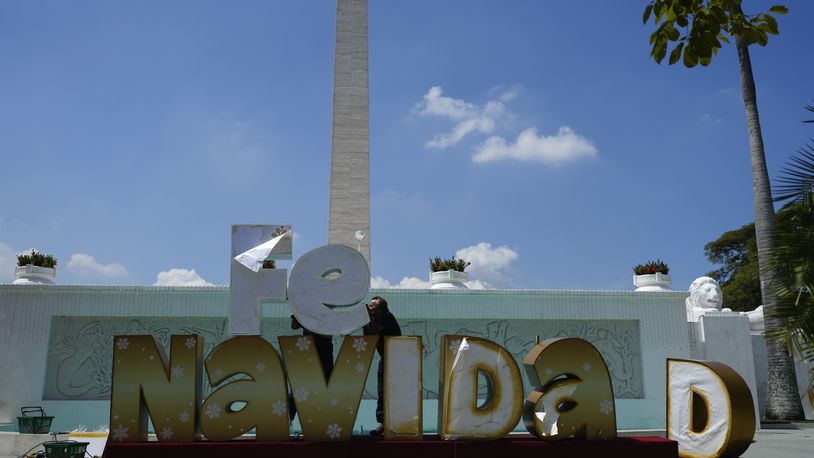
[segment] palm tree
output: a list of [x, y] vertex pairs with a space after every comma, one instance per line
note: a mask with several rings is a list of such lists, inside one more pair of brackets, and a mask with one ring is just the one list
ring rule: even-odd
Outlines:
[[[777, 20], [771, 14], [786, 14], [787, 8], [774, 5], [768, 12], [749, 16], [743, 13], [740, 0], [651, 0], [644, 12], [644, 24], [652, 16], [658, 28], [649, 36], [652, 47], [651, 56], [659, 63], [665, 58], [669, 44], [674, 43], [669, 59], [671, 65], [682, 59], [686, 67], [708, 66], [724, 42], [729, 43], [728, 36], [734, 39], [738, 55], [742, 95], [746, 112], [753, 180], [755, 223], [762, 300], [766, 317], [765, 323], [767, 332], [772, 333], [783, 324], [771, 313], [778, 301], [777, 291], [778, 281], [777, 272], [770, 261], [775, 250], [775, 216], [759, 118], [754, 80], [748, 46], [752, 44], [766, 45], [769, 36], [778, 34]], [[766, 417], [776, 419], [803, 419], [804, 415], [798, 394], [794, 365], [786, 345], [776, 340], [768, 340], [767, 345], [768, 381]]]
[[[799, 150], [797, 155], [791, 158], [780, 172], [775, 200], [781, 202], [787, 201], [783, 211], [790, 211], [795, 230], [788, 233], [779, 233], [777, 239], [776, 255], [774, 260], [777, 270], [783, 281], [778, 289], [779, 301], [772, 315], [782, 323], [781, 327], [772, 331], [770, 336], [795, 347], [798, 354], [810, 361], [814, 361], [814, 139]], [[814, 112], [814, 106], [805, 106], [807, 110]], [[814, 119], [803, 122], [811, 123]]]

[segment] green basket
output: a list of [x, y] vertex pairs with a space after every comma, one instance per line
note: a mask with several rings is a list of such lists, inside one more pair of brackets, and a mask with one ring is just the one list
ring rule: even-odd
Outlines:
[[46, 458], [84, 458], [89, 442], [65, 441], [58, 441], [56, 442], [48, 442], [43, 444], [46, 454]]
[[[41, 434], [48, 433], [54, 416], [45, 416], [44, 410], [40, 407], [22, 407], [21, 412], [22, 416], [17, 416], [18, 424], [18, 432], [25, 434]], [[30, 416], [31, 412], [40, 414], [35, 416]]]

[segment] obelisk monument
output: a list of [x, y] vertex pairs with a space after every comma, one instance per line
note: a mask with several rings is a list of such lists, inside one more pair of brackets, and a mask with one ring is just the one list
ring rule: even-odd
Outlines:
[[333, 98], [331, 166], [330, 173], [329, 219], [328, 242], [332, 244], [343, 244], [360, 250], [370, 265], [370, 207], [368, 97], [368, 0], [337, 0]]

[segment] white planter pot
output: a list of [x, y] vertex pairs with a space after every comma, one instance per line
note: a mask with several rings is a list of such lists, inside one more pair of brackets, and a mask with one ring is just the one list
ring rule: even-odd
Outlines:
[[640, 275], [633, 275], [633, 284], [637, 287], [635, 291], [639, 292], [654, 291], [671, 291], [670, 286], [672, 281], [670, 276], [659, 273], [654, 274]]
[[448, 271], [432, 272], [430, 274], [430, 281], [432, 285], [429, 289], [467, 289], [464, 283], [468, 281], [468, 274], [465, 272], [460, 272], [453, 270], [446, 270]]
[[25, 284], [53, 284], [56, 273], [56, 268], [51, 268], [34, 266], [29, 264], [29, 265], [16, 267], [15, 275], [16, 279], [12, 284], [16, 285]]

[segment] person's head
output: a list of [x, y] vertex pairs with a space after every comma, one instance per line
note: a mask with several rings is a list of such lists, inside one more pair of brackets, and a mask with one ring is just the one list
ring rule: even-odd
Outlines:
[[710, 277], [699, 277], [690, 285], [689, 292], [690, 294], [687, 300], [688, 305], [695, 307], [709, 309], [721, 309], [723, 301], [723, 296], [721, 288], [717, 281]]
[[387, 301], [383, 298], [379, 296], [374, 296], [367, 305], [370, 316], [374, 319], [380, 319], [388, 309], [388, 305]]

